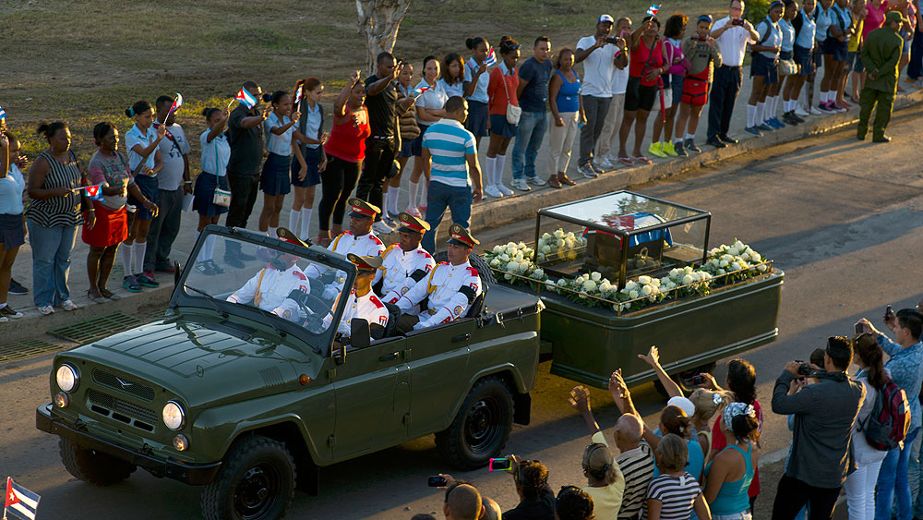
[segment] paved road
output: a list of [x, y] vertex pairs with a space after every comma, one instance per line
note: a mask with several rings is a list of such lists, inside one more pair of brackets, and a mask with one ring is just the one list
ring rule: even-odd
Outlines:
[[[739, 237], [776, 262], [786, 273], [780, 340], [745, 356], [759, 368], [759, 393], [767, 410], [763, 441], [766, 455], [786, 449], [790, 439], [781, 417], [767, 413], [772, 380], [786, 360], [804, 357], [830, 334], [848, 334], [856, 317], [878, 317], [887, 303], [901, 309], [923, 298], [918, 284], [907, 282], [922, 279], [923, 265], [914, 261], [923, 247], [923, 175], [916, 157], [917, 136], [923, 134], [923, 107], [904, 111], [891, 127], [897, 142], [887, 146], [857, 142], [850, 131], [783, 146], [747, 162], [741, 160], [659, 184], [635, 187], [639, 191], [712, 211], [712, 245]], [[158, 518], [193, 518], [198, 516], [198, 490], [140, 472], [115, 487], [100, 489], [73, 480], [58, 462], [56, 440], [33, 429], [34, 406], [47, 398], [50, 356], [0, 366], [0, 476], [10, 474], [43, 495], [40, 512], [43, 518], [94, 518], [107, 517]], [[408, 518], [416, 513], [441, 511], [441, 494], [425, 487], [426, 476], [446, 470], [435, 452], [431, 438], [425, 438], [323, 470], [322, 497], [296, 496], [292, 518]], [[507, 447], [510, 452], [542, 460], [550, 466], [552, 486], [583, 482], [579, 462], [587, 438], [581, 421], [564, 403], [572, 382], [548, 374], [548, 363], [540, 365], [540, 377], [534, 394], [533, 425], [516, 428]], [[456, 475], [473, 481], [507, 508], [515, 504], [515, 493], [508, 476], [478, 471]], [[663, 403], [649, 385], [636, 390], [636, 398], [645, 414], [655, 413]], [[594, 391], [602, 426], [611, 427], [616, 415], [603, 393]], [[530, 236], [530, 221], [485, 238], [498, 241], [504, 235]], [[757, 518], [766, 518], [772, 492], [759, 502]], [[650, 425], [657, 418], [648, 414]], [[774, 489], [774, 480], [764, 485]]]

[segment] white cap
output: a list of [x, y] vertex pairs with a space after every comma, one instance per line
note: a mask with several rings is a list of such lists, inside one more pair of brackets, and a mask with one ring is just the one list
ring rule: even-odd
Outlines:
[[689, 399], [685, 397], [679, 396], [673, 396], [668, 401], [667, 406], [673, 406], [677, 407], [681, 409], [690, 417], [694, 415], [695, 411], [695, 406], [693, 402]]
[[597, 23], [601, 23], [606, 22], [615, 24], [614, 18], [610, 15], [608, 14], [604, 14], [599, 16]]

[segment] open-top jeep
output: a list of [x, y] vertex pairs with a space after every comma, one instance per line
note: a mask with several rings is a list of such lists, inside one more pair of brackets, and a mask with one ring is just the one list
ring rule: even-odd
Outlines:
[[[402, 335], [396, 331], [397, 308], [389, 305], [390, 321], [383, 338], [371, 341], [366, 323], [354, 319], [348, 341], [336, 332], [356, 270], [348, 260], [318, 247], [305, 248], [246, 231], [210, 226], [201, 236], [185, 269], [180, 273], [165, 318], [56, 355], [50, 380], [53, 402], [37, 407], [37, 428], [60, 436], [60, 454], [65, 467], [75, 477], [102, 486], [126, 479], [139, 465], [153, 474], [204, 487], [200, 500], [205, 518], [266, 519], [282, 516], [291, 503], [296, 483], [316, 494], [320, 468], [435, 432], [438, 449], [456, 466], [475, 469], [501, 452], [514, 422], [528, 424], [539, 349], [539, 315], [542, 305], [536, 296], [494, 283], [489, 269], [481, 269], [485, 297], [475, 301], [466, 317], [441, 326]], [[310, 282], [310, 292], [298, 291], [288, 297], [294, 311], [285, 318], [260, 308], [257, 301], [234, 303], [226, 299], [265, 269], [272, 269], [284, 255], [293, 255]], [[206, 240], [215, 240], [219, 251], [232, 241], [242, 245], [244, 267], [219, 274], [194, 268]]]

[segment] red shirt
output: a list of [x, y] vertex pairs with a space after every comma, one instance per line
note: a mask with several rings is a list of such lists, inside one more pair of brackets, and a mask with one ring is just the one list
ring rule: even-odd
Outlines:
[[349, 114], [339, 123], [335, 122], [340, 118], [335, 117], [332, 129], [324, 148], [326, 154], [353, 163], [357, 163], [363, 160], [365, 156], [365, 141], [371, 134], [368, 111], [364, 105], [354, 114]]
[[640, 40], [637, 46], [631, 49], [629, 69], [630, 77], [641, 78], [641, 86], [653, 86], [657, 85], [657, 76], [652, 80], [646, 80], [644, 77], [647, 70], [654, 68], [660, 68], [664, 66], [663, 45], [663, 40], [659, 38], [655, 41], [653, 50], [644, 43], [643, 39]]
[[[511, 74], [504, 74], [501, 69], [506, 67], [504, 63], [493, 68], [489, 74], [488, 94], [489, 100], [488, 102], [489, 114], [494, 115], [506, 115], [507, 105], [510, 103], [515, 106], [519, 106], [517, 95], [517, 91], [519, 83], [518, 69], [514, 68]], [[504, 88], [503, 80], [506, 82], [506, 88]], [[509, 94], [509, 99], [507, 96], [507, 91]]]
[[[727, 446], [726, 438], [720, 428], [719, 423], [722, 419], [719, 413], [713, 425], [711, 452], [710, 455], [713, 457]], [[755, 467], [753, 479], [748, 491], [748, 496], [752, 498], [758, 496], [760, 492], [759, 469]], [[754, 408], [761, 428], [763, 421], [763, 416], [758, 399], [752, 403]]]

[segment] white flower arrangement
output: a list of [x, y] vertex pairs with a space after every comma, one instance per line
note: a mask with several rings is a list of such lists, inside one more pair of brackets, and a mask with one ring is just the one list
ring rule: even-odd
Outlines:
[[537, 262], [541, 264], [547, 261], [556, 260], [573, 260], [577, 258], [578, 250], [586, 246], [586, 239], [572, 232], [565, 232], [563, 228], [559, 228], [552, 233], [544, 233], [539, 239], [537, 245]]
[[660, 279], [663, 292], [678, 291], [679, 295], [708, 294], [711, 281], [713, 277], [711, 273], [698, 269], [693, 269], [690, 265], [685, 267], [672, 269], [667, 276]]
[[498, 245], [484, 255], [489, 266], [502, 274], [503, 279], [514, 284], [518, 282], [525, 282], [531, 280], [539, 282], [544, 282], [546, 278], [544, 271], [533, 262], [534, 250], [523, 242], [509, 242], [504, 245]]
[[735, 242], [729, 245], [725, 244], [712, 249], [708, 253], [706, 262], [699, 269], [717, 277], [723, 277], [727, 283], [739, 281], [768, 272], [771, 267], [765, 261], [761, 254], [752, 249], [749, 245], [743, 243], [739, 240], [735, 240]]

